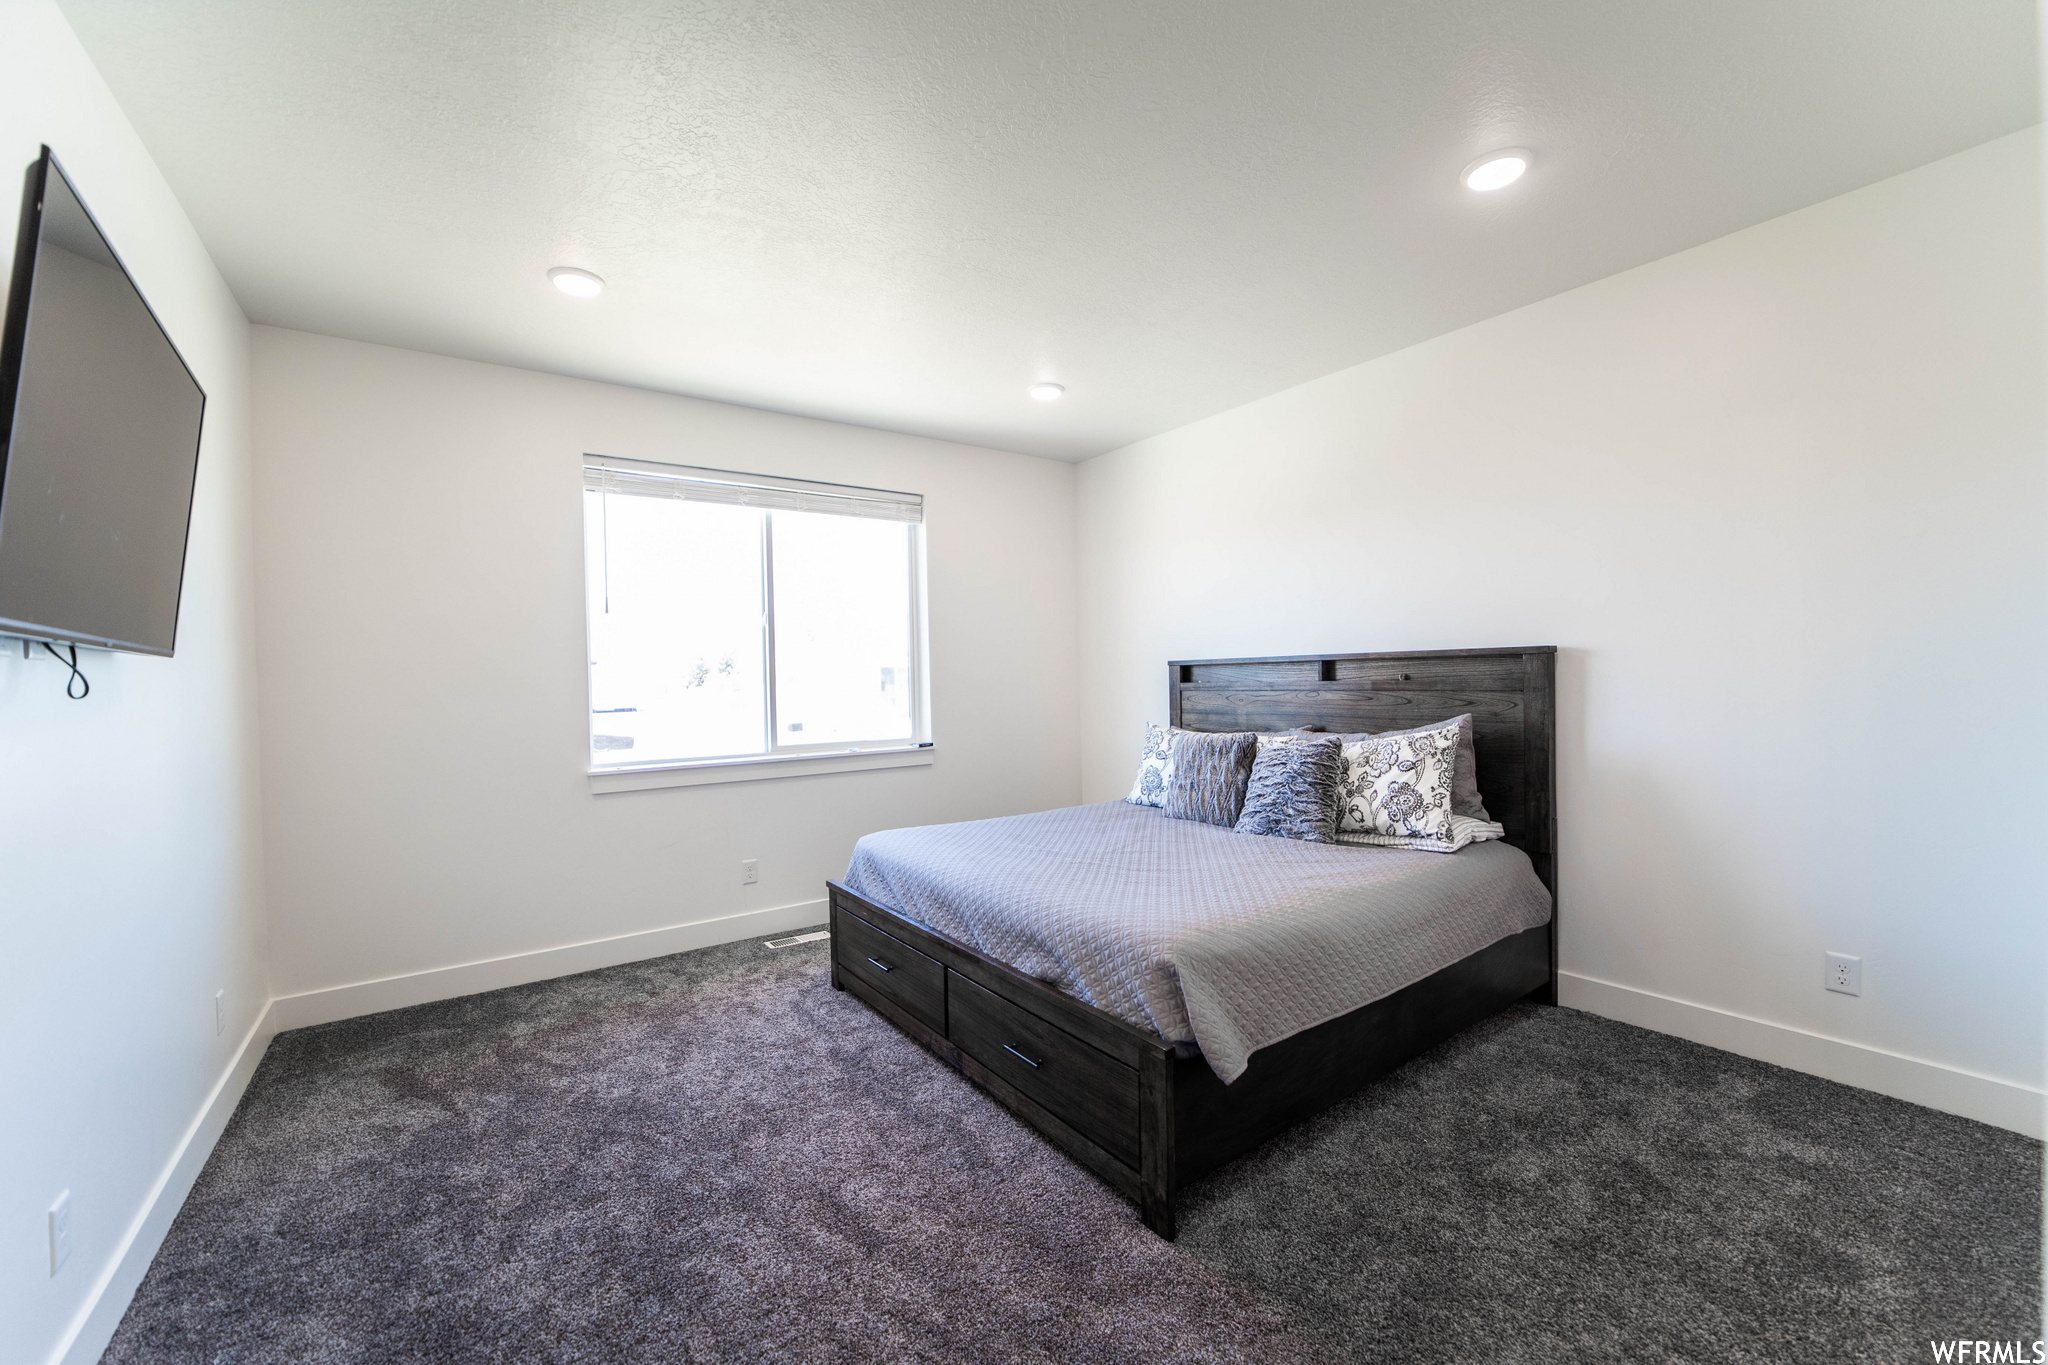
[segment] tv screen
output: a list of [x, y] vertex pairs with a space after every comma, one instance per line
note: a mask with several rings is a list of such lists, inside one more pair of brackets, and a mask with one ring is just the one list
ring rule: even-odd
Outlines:
[[170, 656], [173, 652], [205, 395], [47, 146], [29, 172], [0, 348], [0, 554], [0, 634]]

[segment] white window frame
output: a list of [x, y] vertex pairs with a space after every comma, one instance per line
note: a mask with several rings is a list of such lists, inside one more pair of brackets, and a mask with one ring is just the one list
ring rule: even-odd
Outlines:
[[[583, 457], [586, 492], [592, 478], [614, 470], [639, 482], [648, 478], [687, 480], [698, 486], [717, 483], [731, 490], [731, 503], [773, 510], [801, 510], [806, 495], [821, 501], [882, 500], [917, 506], [917, 520], [900, 519], [907, 531], [910, 576], [910, 707], [914, 735], [908, 740], [865, 744], [783, 744], [776, 696], [772, 518], [763, 517], [761, 534], [766, 752], [761, 754], [588, 765], [587, 774], [593, 792], [626, 791], [929, 765], [933, 762], [929, 697], [925, 531], [921, 495], [731, 471], [592, 455]], [[589, 723], [594, 703], [589, 666], [593, 642], [588, 606], [590, 586], [586, 580], [585, 707], [585, 754], [589, 754]]]

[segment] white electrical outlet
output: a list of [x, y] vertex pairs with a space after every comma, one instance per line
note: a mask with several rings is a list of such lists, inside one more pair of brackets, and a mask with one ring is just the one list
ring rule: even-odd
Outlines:
[[1824, 985], [1827, 990], [1854, 996], [1861, 996], [1861, 957], [1829, 952], [1826, 956]]
[[55, 1276], [69, 1257], [72, 1244], [69, 1193], [67, 1189], [60, 1194], [48, 1210], [49, 1274]]
[[216, 1037], [223, 1033], [225, 1026], [225, 989], [217, 991], [213, 999], [214, 1009], [214, 1017]]
[[747, 859], [742, 861], [742, 885], [752, 885], [758, 883], [758, 859]]

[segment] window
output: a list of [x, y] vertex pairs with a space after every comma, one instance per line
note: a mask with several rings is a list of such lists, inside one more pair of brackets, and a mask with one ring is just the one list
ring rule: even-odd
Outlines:
[[584, 466], [591, 771], [738, 763], [917, 748], [926, 738], [922, 656], [922, 500], [918, 495], [595, 457]]

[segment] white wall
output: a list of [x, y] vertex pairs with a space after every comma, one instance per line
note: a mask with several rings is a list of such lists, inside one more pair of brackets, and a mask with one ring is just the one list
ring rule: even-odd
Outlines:
[[[50, 143], [209, 394], [175, 660], [82, 651], [93, 691], [82, 703], [65, 699], [66, 670], [51, 662], [0, 661], [0, 1111], [0, 1360], [42, 1361], [75, 1344], [77, 1358], [96, 1358], [195, 1169], [212, 1133], [185, 1143], [259, 1018], [268, 994], [263, 958], [254, 716], [247, 419], [248, 326], [176, 201], [53, 5], [37, 0], [0, 0], [0, 196], [10, 260], [23, 168]], [[73, 1196], [74, 1252], [55, 1278], [48, 1273], [44, 1210], [67, 1187]], [[212, 996], [226, 988], [229, 1026], [217, 1037]]]
[[[2038, 1094], [1956, 1076], [1955, 1069], [2034, 1089], [2042, 1084], [2044, 925], [2044, 612], [2048, 612], [2040, 143], [2038, 128], [1087, 462], [1080, 481], [1084, 796], [1102, 800], [1126, 789], [1143, 719], [1164, 719], [1163, 660], [1186, 657], [1527, 644], [1559, 645], [1562, 951], [1567, 1001], [2038, 1132]], [[1862, 998], [1823, 992], [1824, 952], [1863, 957]]]
[[[782, 906], [788, 913], [617, 946], [613, 960], [823, 919], [824, 880], [842, 874], [855, 839], [872, 830], [1072, 804], [1078, 793], [1073, 465], [270, 328], [253, 329], [260, 648], [270, 903], [277, 993], [292, 995]], [[919, 491], [927, 498], [935, 764], [921, 768], [598, 795], [588, 790], [581, 527], [581, 456], [589, 452]], [[488, 974], [446, 975], [382, 993], [355, 991], [292, 1007], [288, 1023], [590, 966], [606, 958], [553, 955]], [[740, 885], [740, 859], [760, 859], [760, 884]]]

